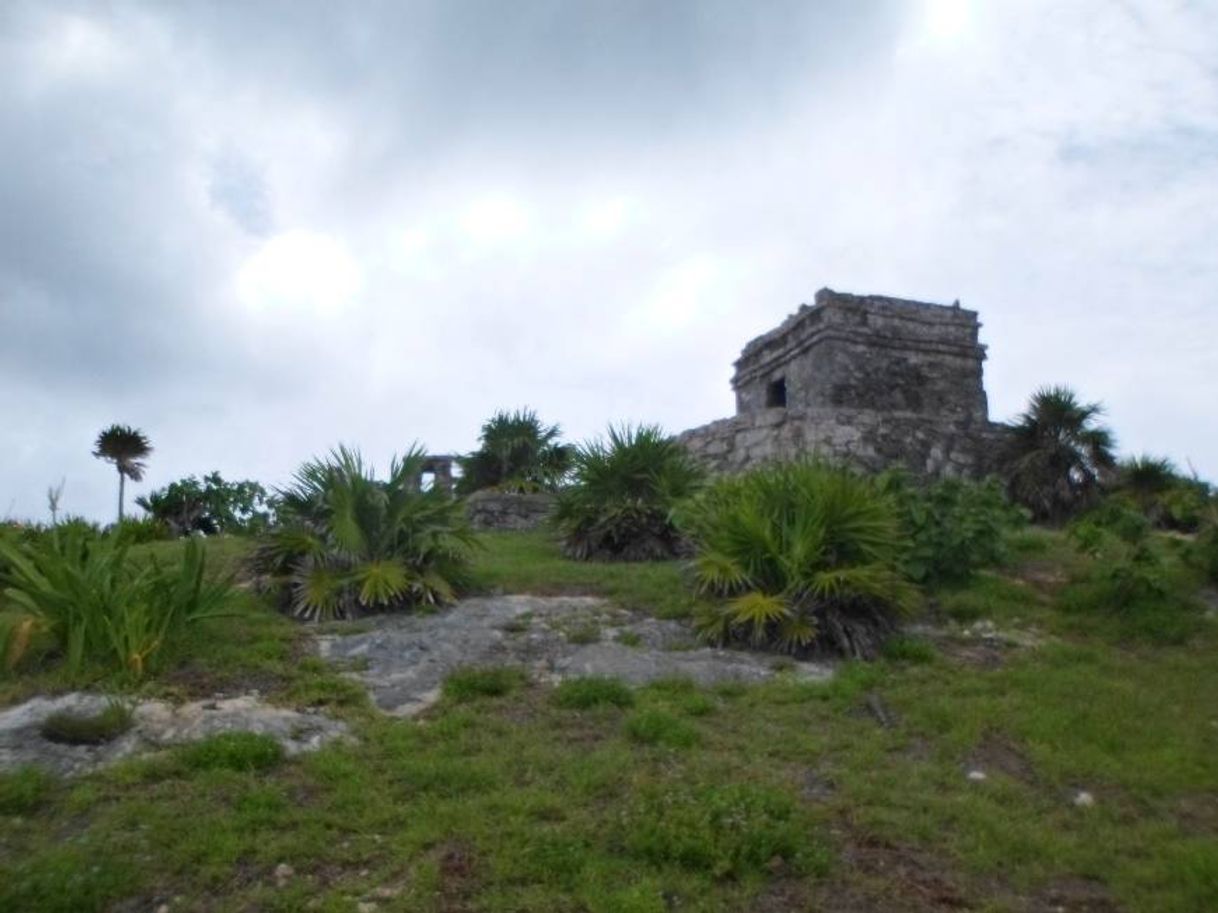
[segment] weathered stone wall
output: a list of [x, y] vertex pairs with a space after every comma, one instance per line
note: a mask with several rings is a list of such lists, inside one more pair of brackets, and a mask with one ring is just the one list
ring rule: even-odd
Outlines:
[[1002, 427], [989, 424], [974, 426], [934, 420], [916, 413], [852, 409], [769, 409], [725, 419], [682, 433], [678, 439], [696, 459], [714, 473], [733, 473], [770, 462], [816, 455], [842, 461], [871, 472], [899, 466], [921, 475], [974, 477], [991, 472], [1002, 437]]
[[477, 530], [529, 530], [538, 528], [546, 522], [554, 507], [554, 496], [547, 493], [512, 493], [483, 490], [470, 495], [466, 501], [466, 511], [471, 524]]
[[768, 462], [816, 454], [870, 470], [903, 467], [921, 475], [978, 476], [993, 471], [1004, 428], [989, 422], [982, 367], [985, 358], [976, 311], [879, 296], [857, 296], [821, 289], [813, 306], [804, 305], [777, 328], [748, 343], [737, 362], [734, 380], [738, 415], [683, 433], [678, 439], [713, 472], [735, 472]]

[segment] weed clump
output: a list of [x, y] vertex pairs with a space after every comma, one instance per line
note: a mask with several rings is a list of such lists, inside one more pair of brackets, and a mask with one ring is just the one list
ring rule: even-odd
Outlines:
[[271, 736], [249, 732], [227, 732], [189, 746], [182, 751], [181, 758], [186, 767], [193, 770], [229, 770], [239, 772], [259, 772], [271, 769], [279, 764], [284, 756], [283, 746]]
[[132, 709], [122, 702], [109, 702], [104, 710], [96, 713], [80, 713], [68, 711], [59, 711], [48, 716], [41, 725], [40, 732], [43, 738], [56, 743], [72, 745], [99, 745], [113, 740], [130, 729], [133, 721]]
[[509, 667], [477, 667], [471, 666], [457, 669], [449, 675], [442, 685], [442, 692], [446, 698], [459, 702], [468, 702], [478, 698], [503, 696], [517, 690], [527, 679], [523, 670]]
[[656, 709], [645, 709], [633, 714], [626, 722], [625, 730], [628, 736], [634, 741], [644, 744], [680, 749], [692, 747], [700, 741], [700, 734], [694, 726], [678, 717], [665, 711]]
[[565, 709], [587, 709], [603, 706], [628, 707], [633, 705], [635, 698], [634, 693], [626, 684], [614, 678], [598, 677], [587, 677], [564, 681], [555, 689], [553, 699], [556, 705]]
[[721, 878], [738, 878], [763, 871], [779, 862], [794, 872], [822, 871], [827, 865], [827, 852], [810, 838], [811, 828], [800, 816], [793, 798], [779, 790], [751, 784], [733, 784], [697, 789], [682, 785], [648, 791], [632, 804], [622, 817], [623, 841], [628, 853], [656, 865], [673, 864]]

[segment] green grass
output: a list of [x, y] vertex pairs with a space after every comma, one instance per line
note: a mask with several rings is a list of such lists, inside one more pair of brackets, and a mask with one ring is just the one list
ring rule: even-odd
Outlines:
[[[231, 734], [68, 781], [24, 770], [0, 775], [0, 909], [30, 911], [153, 909], [166, 897], [205, 898], [210, 911], [349, 911], [365, 900], [384, 910], [579, 911], [606, 913], [830, 908], [843, 897], [862, 909], [890, 909], [895, 899], [934, 896], [988, 912], [1053, 908], [1052, 893], [1064, 883], [1094, 883], [1102, 896], [1091, 908], [1194, 913], [1212, 908], [1218, 879], [1218, 722], [1210, 696], [1218, 692], [1218, 625], [1210, 622], [1181, 644], [1111, 637], [1103, 613], [1062, 613], [1058, 600], [1070, 578], [1089, 566], [1054, 533], [1035, 532], [1006, 569], [934, 595], [935, 610], [949, 620], [1035, 626], [1047, 636], [1042, 647], [1009, 651], [991, 665], [959, 658], [947, 644], [900, 640], [875, 664], [845, 663], [829, 683], [805, 683], [786, 672], [763, 684], [728, 683], [708, 689], [677, 678], [634, 689], [615, 679], [572, 679], [555, 686], [528, 682], [515, 670], [466, 669], [446, 682], [447, 697], [419, 720], [395, 720], [373, 712], [347, 679], [307, 655], [298, 628], [250, 598], [247, 615], [201, 627], [198, 642], [178, 645], [150, 692], [176, 697], [257, 682], [277, 701], [323, 707], [348, 719], [354, 739], [286, 759], [263, 737]], [[541, 536], [500, 536], [476, 568], [484, 588], [603, 593], [625, 587], [643, 607], [657, 579], [680, 585], [677, 566], [613, 567], [590, 583], [597, 566], [565, 567]], [[1070, 798], [1084, 788], [1097, 799], [1092, 808], [1076, 808]], [[281, 863], [297, 873], [282, 884], [273, 875]], [[884, 725], [868, 709], [875, 700], [888, 710]], [[988, 774], [979, 784], [964, 777], [974, 767]]]
[[453, 672], [443, 681], [442, 692], [445, 697], [456, 702], [466, 702], [484, 697], [501, 697], [518, 689], [528, 679], [523, 669], [509, 667], [464, 667]]
[[628, 707], [634, 704], [634, 692], [625, 684], [617, 679], [600, 677], [586, 677], [567, 680], [559, 684], [553, 693], [553, 701], [556, 706], [568, 709], [585, 709], [608, 706], [617, 707]]
[[564, 558], [553, 535], [542, 531], [524, 533], [486, 532], [479, 537], [484, 547], [476, 557], [473, 572], [474, 588], [481, 592], [529, 593], [539, 595], [596, 595], [606, 597], [627, 608], [644, 610], [659, 617], [682, 618], [690, 615], [697, 604], [682, 578], [680, 562], [610, 562], [574, 561]]

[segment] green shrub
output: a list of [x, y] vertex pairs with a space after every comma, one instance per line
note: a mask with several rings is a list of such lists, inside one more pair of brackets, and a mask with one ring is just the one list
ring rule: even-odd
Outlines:
[[104, 710], [91, 714], [66, 711], [59, 711], [47, 717], [40, 726], [40, 733], [44, 738], [54, 742], [73, 745], [96, 745], [111, 741], [130, 729], [133, 721], [132, 708], [121, 701], [110, 701]]
[[221, 533], [244, 534], [259, 533], [270, 527], [274, 518], [273, 504], [263, 486], [252, 480], [227, 482], [215, 471], [200, 479], [191, 475], [136, 499], [137, 503], [162, 525], [168, 534], [175, 537], [195, 533], [210, 535]]
[[1119, 496], [1140, 512], [1156, 527], [1194, 533], [1201, 527], [1214, 502], [1210, 486], [1201, 480], [1184, 476], [1169, 459], [1143, 455], [1124, 460], [1118, 465], [1114, 487]]
[[798, 807], [790, 796], [778, 790], [751, 784], [734, 784], [697, 789], [681, 784], [648, 790], [629, 807], [622, 817], [623, 842], [628, 853], [656, 865], [674, 864], [723, 878], [737, 878], [762, 873], [777, 859], [793, 872], [823, 871], [827, 861], [826, 851], [812, 840], [813, 827], [798, 812]]
[[180, 757], [185, 766], [194, 770], [229, 770], [239, 772], [262, 772], [277, 766], [284, 757], [283, 747], [276, 739], [268, 735], [250, 732], [233, 731], [217, 735], [183, 748]]
[[578, 447], [573, 462], [572, 484], [560, 492], [553, 518], [562, 535], [565, 554], [579, 560], [654, 560], [674, 558], [682, 551], [682, 539], [671, 517], [677, 503], [697, 490], [703, 475], [682, 446], [654, 426], [609, 428], [607, 440], [596, 440]]
[[631, 688], [618, 679], [601, 677], [586, 677], [565, 680], [554, 689], [553, 700], [557, 706], [567, 709], [586, 709], [601, 706], [628, 707], [634, 705], [635, 695]]
[[117, 537], [119, 541], [126, 545], [139, 545], [171, 538], [170, 530], [165, 524], [153, 517], [144, 518], [125, 518], [111, 529], [111, 533]]
[[506, 695], [522, 686], [527, 679], [522, 669], [510, 667], [470, 667], [455, 669], [442, 683], [442, 692], [446, 698], [459, 702], [465, 702], [482, 697], [494, 697]]
[[457, 493], [466, 494], [488, 488], [517, 492], [552, 491], [559, 486], [569, 470], [574, 450], [571, 446], [559, 443], [560, 428], [556, 425], [544, 425], [533, 410], [526, 409], [513, 412], [499, 411], [482, 425], [479, 449], [458, 460], [462, 473], [457, 482]]
[[1104, 618], [1111, 633], [1119, 637], [1162, 643], [1182, 643], [1198, 629], [1200, 617], [1199, 608], [1192, 597], [1192, 584], [1177, 565], [1168, 563], [1147, 541], [1132, 545], [1112, 538], [1095, 553], [1094, 562], [1063, 590], [1058, 600], [1059, 607], [1068, 614]]
[[884, 638], [894, 630], [896, 616], [915, 601], [916, 591], [900, 574], [901, 532], [893, 502], [870, 481], [848, 470], [817, 462], [800, 462], [768, 467], [715, 482], [683, 511], [683, 523], [697, 549], [693, 572], [700, 592], [729, 599], [725, 604], [705, 612], [699, 623], [703, 636], [714, 642], [744, 641], [759, 647], [774, 646], [790, 652], [802, 652], [815, 642], [851, 657], [873, 658]]
[[27, 815], [34, 811], [44, 803], [54, 783], [54, 778], [43, 770], [33, 766], [23, 766], [7, 772], [0, 772], [0, 815]]
[[1199, 570], [1205, 579], [1212, 584], [1218, 584], [1218, 525], [1210, 525], [1200, 533], [1188, 549], [1187, 556], [1189, 563]]
[[474, 539], [466, 521], [463, 505], [441, 489], [420, 490], [419, 482], [427, 457], [418, 446], [391, 461], [388, 478], [381, 482], [359, 453], [340, 446], [325, 459], [311, 461], [298, 469], [292, 486], [279, 492], [279, 515], [282, 526], [265, 536], [253, 558], [253, 568], [265, 577], [286, 607], [302, 619], [321, 620], [352, 616], [362, 611], [398, 609], [451, 602], [466, 579]]
[[643, 709], [634, 713], [626, 720], [625, 731], [632, 740], [641, 744], [656, 745], [671, 748], [687, 748], [696, 745], [700, 740], [700, 735], [697, 729], [687, 722], [674, 715], [659, 709]]
[[167, 642], [196, 621], [225, 613], [232, 597], [231, 580], [207, 580], [204, 548], [196, 541], [186, 542], [180, 562], [164, 566], [154, 558], [142, 563], [128, 559], [128, 547], [112, 534], [98, 537], [70, 528], [59, 528], [50, 535], [23, 545], [0, 542], [0, 554], [7, 565], [4, 575], [4, 605], [0, 615], [0, 642], [7, 667], [14, 668], [30, 651], [46, 644], [63, 658], [70, 679], [78, 679], [89, 662], [107, 663], [135, 678], [143, 676]]
[[978, 483], [954, 478], [919, 483], [905, 473], [889, 472], [882, 477], [880, 487], [894, 498], [907, 542], [903, 565], [906, 574], [916, 582], [930, 584], [965, 581], [978, 569], [999, 564], [1007, 557], [1006, 541], [1009, 533], [1024, 522], [1024, 514], [1008, 501], [1000, 483], [993, 479]]
[[1105, 498], [1070, 524], [1066, 531], [1069, 538], [1083, 553], [1095, 555], [1107, 548], [1111, 537], [1131, 545], [1145, 542], [1151, 530], [1151, 523], [1144, 514], [1122, 498], [1109, 496]]

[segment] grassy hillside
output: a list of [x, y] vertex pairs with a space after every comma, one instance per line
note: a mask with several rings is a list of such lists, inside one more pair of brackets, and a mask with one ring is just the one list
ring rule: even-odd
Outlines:
[[[956, 588], [932, 592], [921, 618], [926, 631], [894, 643], [879, 663], [844, 665], [829, 684], [773, 683], [705, 689], [677, 680], [634, 691], [607, 683], [554, 688], [505, 673], [455, 682], [439, 705], [417, 721], [389, 720], [372, 711], [358, 686], [310, 656], [307, 633], [247, 592], [242, 615], [206, 623], [190, 643], [177, 645], [145, 692], [186, 698], [255, 687], [283, 704], [320, 707], [351, 720], [357, 739], [295, 760], [278, 759], [252, 738], [131, 761], [83, 779], [59, 782], [27, 771], [0, 775], [0, 909], [31, 911], [147, 910], [281, 911], [491, 911], [974, 910], [1204, 911], [1218, 898], [1218, 624], [1198, 617], [1189, 629], [1158, 643], [1105, 614], [1082, 611], [1066, 597], [1091, 560], [1056, 533], [1034, 531], [1021, 537], [1010, 564]], [[677, 563], [638, 565], [569, 563], [542, 534], [487, 535], [474, 572], [479, 592], [601, 593], [630, 607], [670, 617], [693, 610]], [[985, 621], [1021, 634], [1024, 647], [962, 633]], [[0, 686], [7, 701], [56, 683], [50, 672]], [[211, 545], [220, 562], [234, 567], [244, 544], [236, 538]], [[168, 556], [175, 543], [148, 547]]]

